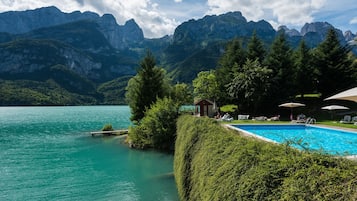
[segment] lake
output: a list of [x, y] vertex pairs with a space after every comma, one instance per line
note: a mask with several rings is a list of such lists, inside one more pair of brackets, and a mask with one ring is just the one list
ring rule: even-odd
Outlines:
[[142, 151], [130, 149], [124, 144], [122, 137], [92, 137], [88, 132], [100, 130], [106, 124], [111, 123], [114, 129], [127, 128], [130, 124], [130, 110], [128, 106], [66, 106], [62, 107], [0, 107], [0, 200], [109, 200], [134, 201], [138, 200], [153, 201], [172, 201], [179, 200], [173, 175], [173, 155], [152, 151]]

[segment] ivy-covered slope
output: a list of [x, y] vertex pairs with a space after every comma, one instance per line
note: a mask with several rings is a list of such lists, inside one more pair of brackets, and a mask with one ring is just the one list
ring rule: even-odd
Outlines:
[[187, 201], [203, 201], [208, 200], [212, 201], [229, 200], [315, 200], [357, 200], [357, 163], [349, 160], [314, 153], [298, 151], [285, 145], [277, 145], [241, 136], [234, 131], [227, 130], [214, 120], [206, 118], [198, 118], [190, 116], [183, 116], [179, 118], [174, 160], [174, 172], [180, 199]]

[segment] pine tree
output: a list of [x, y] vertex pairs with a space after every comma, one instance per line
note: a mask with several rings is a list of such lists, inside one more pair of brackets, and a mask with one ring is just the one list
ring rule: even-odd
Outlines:
[[352, 79], [353, 70], [352, 67], [352, 61], [348, 57], [349, 49], [341, 45], [335, 30], [330, 29], [327, 34], [326, 39], [315, 49], [314, 54], [315, 65], [319, 72], [318, 82], [319, 84], [319, 90], [323, 96], [327, 96], [332, 94], [338, 91], [340, 91], [349, 87], [356, 81]]
[[156, 64], [155, 59], [150, 51], [148, 51], [145, 58], [140, 62], [140, 67], [138, 70], [137, 75], [130, 79], [126, 88], [126, 99], [131, 109], [132, 114], [131, 119], [134, 123], [138, 123], [144, 116], [146, 110], [159, 98], [163, 98], [167, 94], [168, 90], [167, 82], [165, 80], [165, 71], [162, 69], [155, 66]]
[[252, 36], [248, 43], [247, 50], [247, 58], [253, 61], [257, 59], [258, 59], [259, 62], [262, 63], [265, 57], [266, 51], [264, 48], [263, 42], [257, 37], [256, 32], [257, 31], [254, 31]]
[[216, 70], [216, 77], [218, 81], [219, 79], [219, 90], [221, 91], [222, 95], [221, 102], [228, 102], [225, 98], [229, 97], [227, 93], [227, 89], [226, 85], [231, 82], [233, 78], [233, 74], [241, 71], [241, 68], [244, 63], [246, 59], [246, 53], [244, 49], [242, 47], [241, 43], [238, 39], [234, 39], [229, 43], [227, 45], [225, 53], [223, 54], [218, 63], [218, 66]]
[[317, 73], [312, 64], [312, 55], [304, 40], [302, 40], [299, 45], [298, 49], [294, 52], [294, 56], [295, 76], [295, 87], [294, 87], [301, 96], [308, 92], [314, 92], [317, 88], [316, 83], [317, 77]]
[[272, 70], [272, 75], [270, 80], [271, 82], [271, 89], [270, 93], [271, 103], [275, 105], [283, 100], [288, 98], [292, 95], [293, 83], [294, 83], [293, 76], [294, 72], [292, 60], [292, 51], [286, 40], [284, 32], [281, 32], [275, 39], [272, 44], [268, 55], [265, 62], [265, 66]]

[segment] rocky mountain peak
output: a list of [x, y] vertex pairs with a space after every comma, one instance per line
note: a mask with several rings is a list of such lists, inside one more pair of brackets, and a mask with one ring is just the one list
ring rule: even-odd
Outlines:
[[237, 11], [233, 12], [229, 12], [225, 14], [220, 15], [220, 18], [221, 16], [222, 20], [226, 20], [230, 21], [234, 20], [237, 23], [241, 22], [242, 23], [247, 23], [247, 21], [245, 17], [243, 16], [241, 12]]
[[50, 27], [75, 22], [85, 20], [89, 20], [97, 23], [100, 30], [113, 47], [120, 49], [130, 46], [130, 44], [140, 42], [144, 39], [143, 32], [134, 20], [130, 20], [122, 26], [118, 25], [113, 15], [109, 14], [105, 14], [101, 17], [97, 14], [89, 11], [85, 12], [76, 11], [71, 13], [65, 13], [53, 6], [25, 11], [15, 11], [0, 13], [0, 32], [15, 34], [21, 34], [45, 27]]
[[104, 14], [104, 15], [95, 21], [99, 22], [101, 24], [108, 26], [118, 26], [118, 25], [114, 16], [110, 14]]
[[144, 38], [144, 37], [142, 29], [141, 29], [135, 21], [134, 19], [129, 19], [124, 25], [122, 31], [123, 29], [123, 36], [125, 41], [132, 41], [139, 42], [145, 39]]
[[330, 24], [327, 22], [315, 22], [311, 23], [305, 23], [305, 24], [301, 29], [300, 33], [304, 36], [305, 35], [309, 32], [326, 33], [330, 29], [334, 29], [334, 27]]
[[350, 41], [355, 39], [357, 36], [356, 37], [357, 32], [356, 34], [351, 33], [353, 32], [349, 30], [345, 32], [344, 36], [346, 40], [346, 41]]
[[340, 41], [343, 43], [346, 41], [343, 34], [341, 30], [337, 29], [333, 26], [327, 22], [314, 22], [312, 23], [306, 23], [301, 29], [301, 35], [305, 37], [308, 37], [313, 34], [317, 36], [316, 40], [322, 41], [324, 40], [326, 36], [328, 31], [331, 29], [335, 30]]
[[5, 12], [0, 14], [0, 32], [5, 32], [13, 34], [19, 34], [28, 32], [40, 28], [53, 26], [86, 19], [94, 19], [99, 17], [99, 15], [92, 12], [81, 13], [78, 11], [71, 13], [65, 13], [61, 12], [57, 7], [51, 6], [52, 7], [47, 7], [24, 11], [13, 11]]
[[297, 36], [301, 36], [300, 32], [295, 29], [289, 29], [287, 26], [283, 25], [284, 26], [279, 26], [278, 29], [278, 31], [284, 31], [285, 33], [286, 34], [290, 37]]
[[267, 37], [271, 37], [275, 35], [275, 31], [270, 24], [263, 20], [256, 22], [251, 21], [247, 22], [246, 18], [242, 16], [242, 13], [237, 11], [219, 15], [208, 15], [201, 19], [197, 20], [190, 20], [179, 25], [174, 32], [173, 43], [177, 44], [191, 42], [207, 41], [212, 40], [220, 39], [224, 40], [231, 39], [237, 36], [250, 37], [254, 30], [255, 30], [260, 37], [261, 35], [263, 39]]

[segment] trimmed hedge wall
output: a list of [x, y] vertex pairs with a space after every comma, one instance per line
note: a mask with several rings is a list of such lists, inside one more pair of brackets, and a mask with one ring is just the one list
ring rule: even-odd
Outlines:
[[332, 200], [357, 200], [357, 163], [346, 159], [337, 158], [317, 153], [298, 151], [286, 145], [278, 145], [239, 135], [236, 131], [229, 130], [220, 125], [217, 121], [207, 118], [201, 118], [185, 115], [178, 119], [177, 138], [175, 146], [174, 167], [174, 172], [180, 199], [186, 201], [259, 200]]

